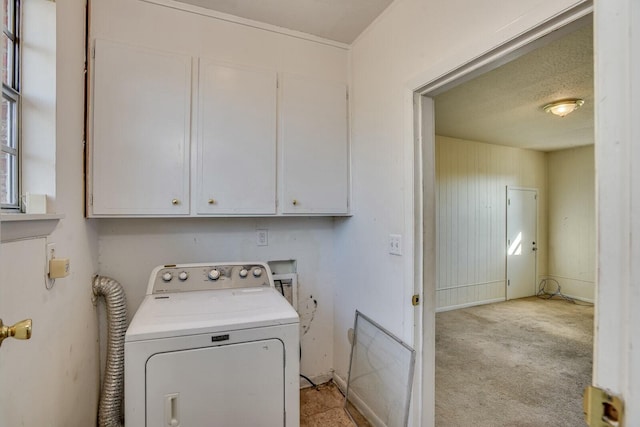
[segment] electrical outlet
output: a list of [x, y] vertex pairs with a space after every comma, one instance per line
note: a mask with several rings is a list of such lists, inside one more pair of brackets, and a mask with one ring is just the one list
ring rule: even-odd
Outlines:
[[402, 254], [402, 235], [396, 234], [390, 234], [389, 237], [389, 253], [393, 255], [396, 255], [401, 256]]
[[47, 243], [46, 248], [46, 266], [45, 270], [46, 275], [49, 275], [50, 261], [55, 258], [55, 250], [56, 244], [54, 243]]
[[257, 246], [268, 246], [268, 230], [266, 229], [257, 229], [256, 232]]

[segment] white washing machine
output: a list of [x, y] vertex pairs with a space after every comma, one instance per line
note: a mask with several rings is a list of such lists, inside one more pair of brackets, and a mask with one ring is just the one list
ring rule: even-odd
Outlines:
[[125, 337], [125, 426], [130, 427], [209, 427], [299, 427], [299, 317], [285, 298], [275, 289], [271, 272], [266, 263], [243, 263], [166, 265], [155, 268], [150, 277], [146, 296], [131, 322]]

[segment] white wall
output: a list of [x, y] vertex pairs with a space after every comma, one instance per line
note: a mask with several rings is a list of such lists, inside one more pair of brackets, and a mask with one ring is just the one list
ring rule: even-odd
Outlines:
[[212, 17], [137, 0], [91, 0], [90, 39], [100, 38], [167, 51], [211, 58], [220, 61], [265, 68], [285, 72], [305, 75], [323, 80], [343, 83], [347, 81], [347, 50], [325, 44]]
[[54, 210], [53, 204], [56, 187], [55, 179], [50, 179], [55, 176], [56, 128], [56, 4], [43, 1], [21, 2], [23, 11], [22, 56], [22, 119], [22, 137], [24, 142], [21, 158], [23, 168], [22, 181], [22, 193], [45, 194], [49, 196], [49, 209]]
[[438, 309], [450, 309], [505, 299], [506, 243], [506, 186], [538, 188], [537, 253], [537, 272], [542, 275], [546, 271], [547, 255], [547, 190], [545, 153], [445, 137], [436, 136], [436, 190], [437, 264], [436, 303]]
[[[153, 267], [165, 263], [296, 259], [299, 278], [299, 309], [303, 328], [301, 372], [320, 381], [330, 379], [333, 357], [333, 288], [336, 284], [334, 256], [334, 220], [330, 218], [283, 218], [261, 219], [242, 218], [232, 219], [217, 218], [183, 219], [147, 219], [99, 220], [100, 274], [111, 276], [124, 284], [131, 316], [143, 298], [149, 274]], [[140, 1], [122, 0], [92, 0], [91, 39], [102, 38], [224, 61], [308, 76], [328, 81], [347, 82], [348, 53], [346, 49], [229, 21]], [[259, 248], [256, 244], [256, 227], [269, 229], [269, 246]], [[192, 165], [196, 155], [192, 150]], [[195, 147], [195, 129], [192, 143]]]
[[549, 247], [548, 276], [558, 281], [564, 294], [590, 301], [594, 300], [596, 267], [595, 260], [596, 250], [595, 187], [594, 146], [583, 147], [551, 152], [547, 154], [549, 191]]
[[[437, 278], [436, 301], [438, 309], [447, 309], [504, 299], [505, 295], [504, 277], [505, 267], [504, 243], [505, 239], [505, 189], [506, 185], [538, 188], [538, 252], [537, 267], [538, 279], [548, 277], [558, 281], [565, 295], [593, 301], [595, 272], [595, 176], [593, 146], [576, 148], [545, 153], [436, 136], [437, 255]], [[550, 290], [555, 290], [554, 284], [549, 282]]]
[[[332, 333], [333, 289], [337, 284], [333, 269], [334, 261], [333, 218], [276, 218], [268, 219], [180, 218], [176, 219], [99, 219], [99, 273], [120, 281], [125, 289], [130, 318], [143, 299], [151, 270], [158, 265], [170, 263], [187, 263], [198, 262], [296, 260], [299, 286], [298, 305], [301, 321], [301, 338], [302, 350], [301, 373], [322, 381], [330, 378], [333, 341]], [[256, 229], [268, 229], [268, 246], [256, 246]]]
[[55, 3], [57, 38], [55, 179], [56, 211], [65, 215], [48, 241], [56, 243], [58, 256], [70, 257], [71, 261], [71, 273], [66, 279], [59, 279], [51, 291], [46, 290], [44, 285], [45, 239], [41, 238], [2, 244], [0, 248], [2, 255], [0, 269], [0, 314], [5, 321], [12, 322], [28, 317], [33, 317], [33, 336], [29, 342], [8, 341], [2, 345], [0, 371], [0, 426], [95, 426], [99, 386], [96, 313], [91, 300], [91, 278], [97, 267], [97, 237], [91, 223], [83, 219], [83, 129], [84, 3], [76, 0], [59, 0]]

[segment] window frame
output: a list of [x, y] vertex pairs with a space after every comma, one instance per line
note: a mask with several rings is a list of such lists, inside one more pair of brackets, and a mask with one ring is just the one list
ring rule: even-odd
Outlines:
[[[4, 0], [7, 5], [8, 15], [3, 23], [3, 34], [10, 43], [12, 50], [6, 52], [8, 83], [2, 81], [2, 100], [7, 102], [8, 109], [7, 116], [7, 144], [0, 144], [0, 152], [12, 158], [10, 166], [6, 172], [9, 176], [8, 180], [9, 186], [7, 190], [11, 203], [0, 203], [1, 211], [12, 211], [19, 210], [21, 205], [21, 137], [20, 133], [21, 117], [21, 10], [21, 0]], [[5, 21], [10, 28], [5, 27]]]

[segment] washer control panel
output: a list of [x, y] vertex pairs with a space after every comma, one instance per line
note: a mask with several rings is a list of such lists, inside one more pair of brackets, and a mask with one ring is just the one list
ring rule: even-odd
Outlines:
[[274, 287], [270, 267], [266, 263], [252, 262], [250, 263], [214, 263], [192, 264], [173, 264], [158, 266], [152, 271], [147, 290], [147, 294], [204, 290], [238, 289], [247, 288]]

